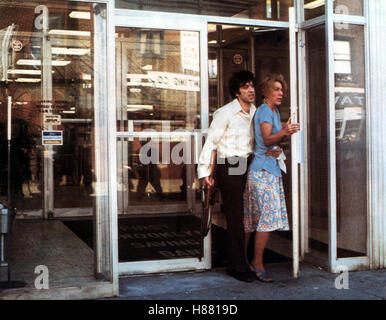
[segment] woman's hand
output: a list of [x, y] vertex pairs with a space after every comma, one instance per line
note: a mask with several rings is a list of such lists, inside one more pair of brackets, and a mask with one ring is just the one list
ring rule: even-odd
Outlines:
[[291, 135], [295, 133], [300, 130], [300, 125], [298, 123], [292, 124], [291, 123], [291, 118], [289, 118], [286, 124], [282, 129], [283, 133], [287, 136]]

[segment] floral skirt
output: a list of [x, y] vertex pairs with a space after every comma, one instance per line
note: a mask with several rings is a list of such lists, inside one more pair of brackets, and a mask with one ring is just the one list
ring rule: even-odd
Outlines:
[[283, 231], [289, 231], [289, 226], [284, 191], [281, 177], [277, 177], [264, 170], [258, 171], [249, 170], [244, 195], [244, 226], [245, 232], [251, 232], [255, 231], [262, 232], [268, 232], [276, 230]]

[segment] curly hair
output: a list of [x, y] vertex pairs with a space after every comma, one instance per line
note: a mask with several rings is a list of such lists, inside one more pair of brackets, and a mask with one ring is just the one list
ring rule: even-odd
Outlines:
[[249, 82], [253, 83], [254, 87], [256, 87], [256, 80], [252, 72], [245, 70], [241, 71], [240, 71], [233, 74], [229, 81], [229, 86], [230, 94], [232, 98], [236, 98], [237, 94], [240, 93], [239, 89], [245, 84]]
[[287, 84], [282, 74], [269, 74], [259, 83], [259, 87], [260, 89], [262, 94], [262, 98], [266, 98], [266, 97], [271, 91], [275, 82], [277, 82], [281, 83], [284, 93], [287, 89]]

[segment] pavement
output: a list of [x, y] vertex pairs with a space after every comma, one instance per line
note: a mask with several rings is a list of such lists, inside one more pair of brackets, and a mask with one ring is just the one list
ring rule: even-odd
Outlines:
[[291, 262], [266, 264], [266, 269], [275, 281], [274, 283], [262, 283], [257, 280], [251, 283], [241, 282], [229, 276], [224, 268], [218, 268], [201, 272], [182, 272], [125, 277], [120, 279], [120, 296], [112, 299], [116, 300], [184, 300], [272, 300], [386, 300], [386, 269], [366, 271], [354, 271], [337, 274], [333, 274], [319, 267], [301, 262], [299, 278], [293, 279]]

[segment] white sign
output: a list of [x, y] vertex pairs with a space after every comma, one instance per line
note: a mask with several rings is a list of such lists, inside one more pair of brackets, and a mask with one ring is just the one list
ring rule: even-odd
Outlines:
[[44, 113], [43, 116], [43, 120], [45, 125], [61, 125], [61, 115], [57, 115], [47, 114]]
[[234, 63], [239, 65], [242, 64], [243, 60], [243, 56], [240, 54], [235, 54], [233, 58]]
[[63, 145], [63, 132], [58, 130], [52, 130], [48, 131], [42, 131], [42, 145]]
[[199, 69], [199, 36], [198, 32], [181, 31], [181, 50], [182, 68], [192, 70], [197, 72], [201, 71]]
[[127, 77], [129, 80], [127, 83], [128, 86], [144, 86], [165, 89], [177, 90], [190, 91], [200, 91], [200, 79], [198, 76], [194, 76], [182, 74], [164, 72], [148, 71], [148, 74], [128, 74]]
[[12, 43], [12, 47], [13, 51], [18, 52], [20, 52], [22, 50], [23, 46], [22, 42], [18, 40], [13, 40]]

